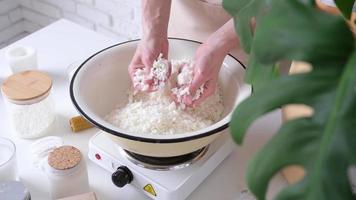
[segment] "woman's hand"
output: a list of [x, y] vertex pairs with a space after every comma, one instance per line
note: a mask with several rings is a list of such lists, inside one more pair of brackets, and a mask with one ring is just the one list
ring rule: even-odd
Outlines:
[[[189, 87], [189, 92], [191, 95], [183, 97], [183, 101], [186, 105], [191, 106], [195, 106], [199, 104], [215, 92], [218, 82], [218, 78], [220, 69], [224, 59], [226, 55], [224, 52], [219, 51], [209, 44], [206, 43], [201, 45], [197, 50], [194, 59], [194, 74], [193, 79]], [[203, 86], [204, 88], [203, 94], [197, 100], [193, 100], [194, 95], [200, 86]]]
[[[230, 20], [208, 38], [208, 40], [197, 49], [194, 59], [194, 74], [193, 79], [189, 87], [189, 91], [190, 95], [183, 97], [183, 101], [186, 105], [191, 106], [195, 106], [199, 104], [215, 92], [218, 82], [218, 78], [220, 69], [226, 55], [234, 48], [238, 47], [238, 39], [236, 36], [233, 23], [233, 20]], [[195, 94], [199, 87], [203, 86], [204, 88], [203, 94], [196, 100], [192, 100]]]
[[[134, 76], [135, 72], [139, 69], [144, 69], [148, 74], [150, 70], [155, 59], [162, 53], [164, 58], [167, 58], [168, 52], [168, 44], [167, 33], [169, 17], [170, 14], [171, 0], [142, 0], [142, 36], [143, 38], [137, 48], [128, 70], [132, 81], [134, 80]], [[141, 90], [143, 88], [134, 88], [137, 90]]]
[[[134, 79], [134, 75], [138, 68], [139, 69], [144, 69], [147, 73], [148, 76], [148, 72], [149, 73], [154, 61], [159, 55], [161, 52], [163, 55], [163, 57], [167, 58], [168, 52], [168, 46], [169, 48], [168, 39], [166, 38], [146, 38], [148, 39], [143, 39], [139, 44], [134, 55], [133, 59], [132, 59], [128, 69], [132, 82]], [[143, 88], [135, 88], [135, 90], [140, 90]], [[147, 82], [148, 85], [151, 82]], [[151, 90], [150, 88], [147, 90]]]

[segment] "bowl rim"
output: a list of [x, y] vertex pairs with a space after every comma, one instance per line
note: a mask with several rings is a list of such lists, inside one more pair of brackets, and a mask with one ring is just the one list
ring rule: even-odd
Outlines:
[[[112, 45], [101, 50], [100, 50], [89, 57], [76, 69], [71, 79], [70, 84], [69, 91], [71, 100], [74, 106], [79, 113], [87, 120], [96, 127], [105, 132], [116, 136], [131, 140], [150, 143], [169, 143], [186, 142], [188, 141], [206, 137], [211, 135], [222, 131], [229, 127], [230, 120], [226, 123], [214, 129], [194, 135], [186, 137], [163, 139], [165, 138], [150, 138], [142, 137], [131, 135], [113, 130], [103, 125], [96, 121], [86, 114], [83, 110], [79, 105], [74, 95], [74, 82], [79, 72], [86, 63], [94, 57], [99, 54], [109, 49], [128, 43], [140, 41], [142, 39], [133, 39], [135, 40], [130, 40]], [[168, 37], [169, 40], [179, 40], [191, 42], [199, 44], [203, 43], [195, 40], [175, 37]], [[230, 54], [226, 55], [230, 57], [239, 63], [246, 72], [246, 66], [239, 60]], [[252, 86], [251, 88], [251, 94], [252, 92]]]

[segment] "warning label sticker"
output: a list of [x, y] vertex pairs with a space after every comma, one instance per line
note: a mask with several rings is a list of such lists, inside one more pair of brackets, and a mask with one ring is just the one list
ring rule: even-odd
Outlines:
[[143, 189], [147, 192], [154, 196], [158, 196], [157, 195], [152, 185], [151, 184], [147, 184], [146, 187], [145, 185]]

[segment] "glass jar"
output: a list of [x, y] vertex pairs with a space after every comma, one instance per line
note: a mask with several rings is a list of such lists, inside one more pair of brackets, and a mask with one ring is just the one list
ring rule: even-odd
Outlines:
[[29, 71], [19, 72], [7, 78], [2, 85], [1, 90], [5, 99], [7, 110], [16, 134], [21, 138], [27, 139], [40, 137], [46, 135], [50, 132], [55, 120], [55, 106], [51, 95], [52, 81], [50, 77], [43, 72], [32, 70]]
[[16, 155], [16, 147], [14, 143], [10, 140], [2, 137], [0, 137], [0, 182], [7, 181], [15, 181], [17, 178], [17, 174]]
[[48, 158], [49, 154], [55, 149], [61, 146], [63, 146], [63, 142], [62, 138], [55, 136], [48, 136], [37, 140], [31, 144], [29, 149], [31, 153], [31, 159], [34, 166], [36, 168], [40, 170], [44, 171]]
[[88, 176], [85, 162], [79, 150], [72, 146], [61, 146], [52, 151], [49, 155], [47, 164], [45, 168], [45, 171], [48, 177], [51, 196], [52, 199], [56, 199], [85, 193], [90, 191], [88, 180]]

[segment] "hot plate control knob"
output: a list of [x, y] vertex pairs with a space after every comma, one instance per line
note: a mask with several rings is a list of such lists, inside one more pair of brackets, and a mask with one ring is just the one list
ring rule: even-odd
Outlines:
[[125, 185], [130, 183], [133, 179], [133, 175], [131, 171], [125, 166], [120, 166], [112, 175], [112, 182], [118, 187], [124, 187]]

